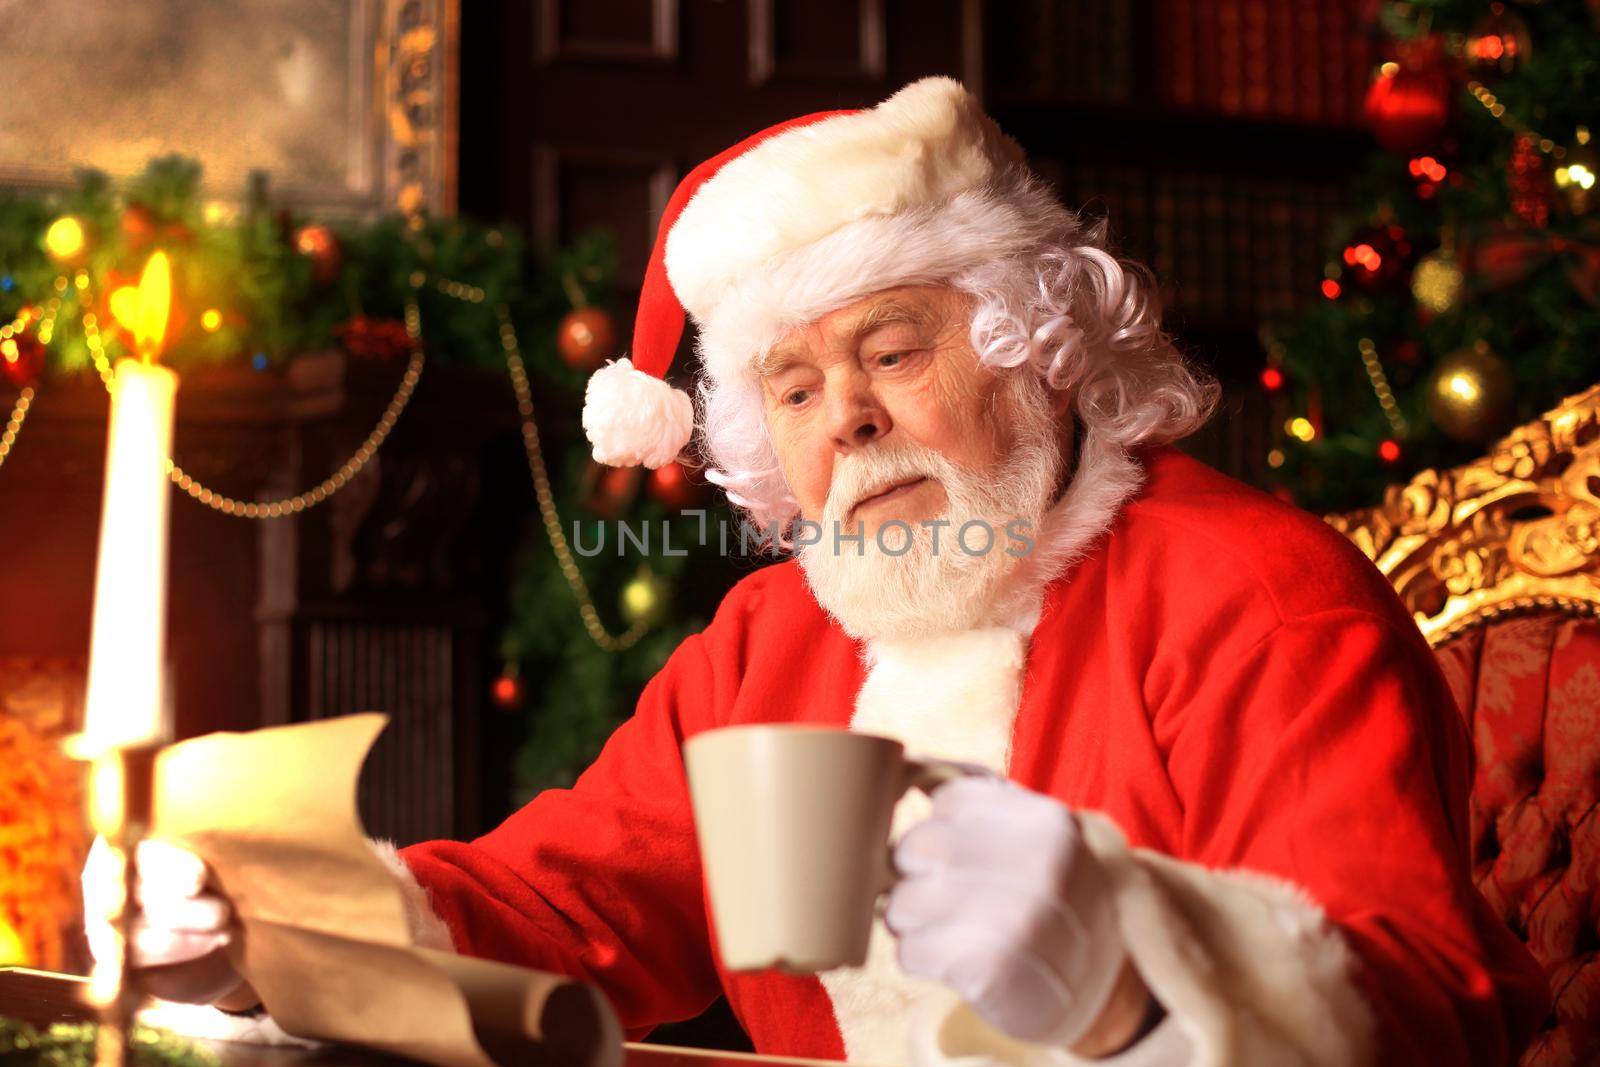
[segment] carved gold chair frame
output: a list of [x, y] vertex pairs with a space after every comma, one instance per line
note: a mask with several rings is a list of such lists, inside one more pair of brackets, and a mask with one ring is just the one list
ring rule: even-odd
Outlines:
[[1487, 456], [1451, 470], [1424, 470], [1405, 484], [1390, 487], [1381, 506], [1327, 517], [1327, 521], [1357, 545], [1389, 579], [1435, 648], [1470, 628], [1506, 614], [1548, 610], [1591, 615], [1600, 614], [1600, 386], [1594, 386], [1498, 441]]

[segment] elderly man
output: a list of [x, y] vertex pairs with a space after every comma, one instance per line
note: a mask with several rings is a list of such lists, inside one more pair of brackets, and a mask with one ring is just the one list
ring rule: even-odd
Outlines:
[[[1016, 148], [955, 81], [929, 78], [867, 111], [810, 115], [762, 132], [692, 171], [669, 205], [645, 283], [632, 355], [599, 371], [583, 419], [600, 461], [660, 466], [689, 443], [694, 406], [664, 381], [688, 313], [700, 329], [702, 431], [713, 478], [735, 505], [797, 549], [798, 561], [762, 568], [731, 590], [709, 628], [684, 642], [574, 789], [546, 792], [479, 841], [418, 844], [399, 857], [419, 939], [594, 981], [634, 1033], [699, 1012], [723, 990], [761, 1052], [871, 1062], [1206, 1064], [1509, 1063], [1544, 1009], [1541, 974], [1472, 890], [1464, 856], [1470, 745], [1428, 648], [1378, 573], [1320, 522], [1210, 471], [1169, 447], [1209, 415], [1216, 387], [1176, 355], [1145, 277], [1043, 189]], [[981, 763], [995, 772], [901, 801], [895, 859], [901, 872], [864, 966], [807, 977], [724, 973], [713, 948], [679, 747], [713, 726], [759, 722], [821, 723], [900, 738], [915, 753]], [[172, 991], [197, 1001], [220, 997], [238, 981], [206, 954], [225, 933], [226, 910], [189, 878], [141, 943]]]

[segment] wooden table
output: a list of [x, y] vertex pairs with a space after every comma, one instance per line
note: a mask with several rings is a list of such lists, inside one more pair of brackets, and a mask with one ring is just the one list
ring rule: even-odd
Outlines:
[[[0, 968], [0, 1014], [42, 1027], [58, 1022], [90, 1021], [94, 1015], [83, 998], [86, 983], [82, 978], [16, 968]], [[311, 1051], [206, 1041], [217, 1053], [225, 1067], [389, 1067], [416, 1062], [367, 1050], [333, 1046]], [[840, 1065], [813, 1061], [627, 1043], [623, 1067], [744, 1067], [763, 1064], [812, 1065], [816, 1067], [836, 1067]]]

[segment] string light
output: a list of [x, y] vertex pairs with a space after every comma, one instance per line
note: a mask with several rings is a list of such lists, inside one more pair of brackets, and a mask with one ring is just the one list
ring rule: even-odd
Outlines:
[[[1564, 165], [1555, 169], [1553, 176], [1555, 184], [1563, 190], [1576, 189], [1586, 192], [1593, 189], [1596, 181], [1596, 174], [1590, 162], [1575, 159]], [[1589, 145], [1591, 137], [1589, 129], [1584, 125], [1576, 128], [1575, 140], [1579, 146]]]
[[1378, 355], [1375, 343], [1369, 338], [1361, 338], [1358, 342], [1358, 348], [1369, 380], [1385, 416], [1397, 436], [1406, 437], [1408, 427], [1395, 399]]
[[588, 635], [599, 647], [609, 652], [622, 652], [637, 643], [650, 628], [650, 620], [641, 618], [620, 635], [611, 634], [601, 621], [586, 583], [577, 567], [562, 528], [543, 455], [529, 382], [516, 333], [507, 306], [496, 304], [495, 311], [499, 320], [500, 338], [520, 415], [526, 454], [542, 521], [564, 578], [578, 603], [579, 616]]
[[22, 389], [14, 406], [11, 415], [0, 434], [0, 467], [4, 464], [8, 457], [30, 409], [35, 393], [34, 388], [30, 386]]
[[1536, 144], [1540, 151], [1558, 160], [1565, 157], [1567, 150], [1549, 138], [1541, 135], [1509, 113], [1492, 91], [1476, 80], [1469, 80], [1467, 86], [1474, 98], [1499, 122], [1514, 133], [1527, 136]]

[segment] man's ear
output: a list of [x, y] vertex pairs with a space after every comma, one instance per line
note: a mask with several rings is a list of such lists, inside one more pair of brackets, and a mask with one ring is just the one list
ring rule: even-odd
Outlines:
[[1072, 390], [1058, 390], [1053, 393], [1051, 400], [1052, 411], [1058, 417], [1067, 411], [1073, 398]]

